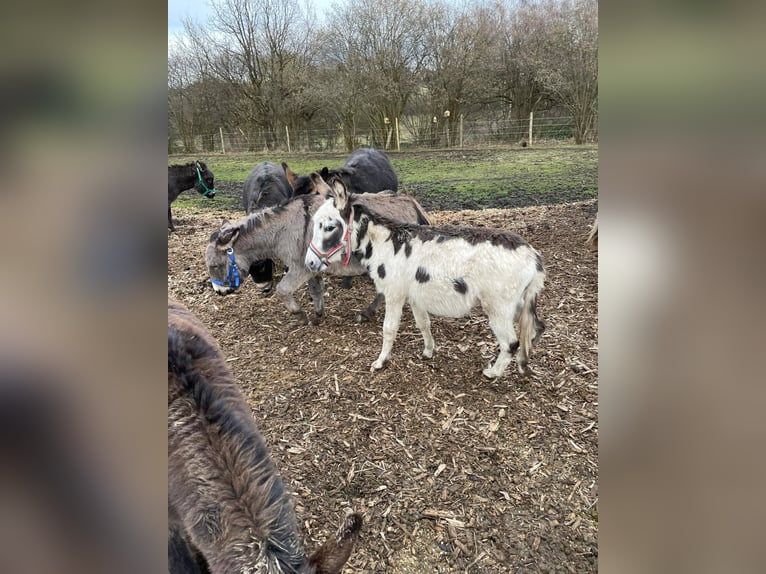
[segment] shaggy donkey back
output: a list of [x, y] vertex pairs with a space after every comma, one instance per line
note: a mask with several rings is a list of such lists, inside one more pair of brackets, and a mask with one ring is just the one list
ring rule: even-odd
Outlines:
[[[382, 151], [370, 148], [359, 148], [350, 154], [343, 166], [336, 168], [323, 167], [319, 174], [324, 181], [329, 181], [334, 177], [342, 177], [349, 190], [354, 193], [377, 193], [383, 191], [391, 191], [396, 192], [398, 188], [398, 179], [388, 156]], [[296, 175], [289, 167], [287, 163], [282, 162], [282, 167], [295, 196], [322, 192], [317, 187], [317, 180], [311, 175]]]
[[330, 538], [311, 558], [305, 555], [298, 533], [293, 507], [276, 467], [256, 426], [248, 406], [215, 342], [191, 313], [181, 305], [169, 300], [168, 305], [168, 487], [170, 572], [255, 573], [305, 574], [338, 573], [349, 556], [363, 521], [358, 514], [350, 515], [336, 537]]
[[[487, 378], [501, 376], [515, 352], [518, 371], [525, 376], [529, 371], [527, 365], [532, 346], [546, 328], [536, 313], [537, 298], [544, 285], [545, 274], [540, 255], [522, 238], [507, 230], [452, 226], [432, 227], [396, 222], [362, 204], [355, 195], [349, 195], [342, 181], [333, 182], [334, 198], [327, 200], [314, 216], [313, 244], [320, 247], [307, 251], [305, 262], [310, 269], [319, 271], [350, 248], [373, 278], [377, 290], [385, 295], [386, 313], [383, 328], [383, 348], [370, 370], [380, 369], [388, 358], [398, 329], [403, 305], [408, 302], [425, 342], [423, 357], [431, 358], [434, 348], [429, 315], [462, 317], [479, 304], [488, 316], [490, 325], [500, 344], [500, 352], [495, 363], [482, 371]], [[349, 246], [336, 251], [337, 239], [350, 226]], [[333, 253], [332, 257], [318, 257], [322, 250]], [[519, 321], [520, 336], [517, 338], [513, 323]]]

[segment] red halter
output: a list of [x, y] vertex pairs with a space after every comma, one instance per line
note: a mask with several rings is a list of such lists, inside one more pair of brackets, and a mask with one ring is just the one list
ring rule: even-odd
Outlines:
[[340, 243], [326, 252], [321, 251], [312, 240], [309, 245], [309, 249], [315, 254], [324, 265], [329, 266], [329, 258], [337, 252], [345, 247], [346, 249], [346, 254], [342, 263], [343, 267], [348, 266], [350, 260], [351, 254], [350, 238], [351, 224], [353, 217], [353, 209], [349, 216], [349, 221], [342, 239]]

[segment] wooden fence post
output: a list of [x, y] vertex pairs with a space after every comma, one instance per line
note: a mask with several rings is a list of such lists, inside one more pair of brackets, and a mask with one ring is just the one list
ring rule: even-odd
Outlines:
[[222, 129], [223, 128], [219, 126], [219, 131], [221, 142], [222, 149], [222, 153], [225, 154], [224, 139]]
[[400, 151], [400, 137], [399, 126], [398, 117], [395, 117], [395, 127], [396, 141], [396, 145], [397, 151]]
[[291, 153], [290, 139], [288, 126], [286, 124], [285, 128], [286, 132], [286, 137], [287, 143], [288, 153]]
[[462, 150], [463, 144], [463, 114], [460, 114], [459, 119], [459, 146]]
[[530, 112], [529, 125], [529, 140], [528, 142], [531, 147], [532, 144], [533, 124], [533, 112]]

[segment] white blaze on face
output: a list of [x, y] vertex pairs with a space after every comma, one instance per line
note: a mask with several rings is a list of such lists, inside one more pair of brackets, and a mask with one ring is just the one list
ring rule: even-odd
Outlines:
[[[345, 233], [343, 219], [334, 204], [331, 198], [322, 204], [313, 217], [314, 225], [311, 240], [314, 247], [324, 253], [338, 245]], [[306, 267], [313, 271], [324, 271], [327, 266], [309, 246], [305, 259]], [[332, 263], [343, 257], [343, 250], [339, 249], [329, 259]], [[330, 245], [325, 245], [325, 239], [333, 238]]]
[[[313, 225], [311, 237], [311, 243], [317, 248], [321, 250], [324, 243], [325, 233], [324, 229], [328, 222], [332, 221], [338, 215], [338, 211], [333, 204], [332, 199], [328, 199], [317, 210], [313, 218]], [[313, 271], [324, 271], [326, 266], [315, 252], [309, 247], [306, 251], [306, 257], [304, 261], [307, 268]]]

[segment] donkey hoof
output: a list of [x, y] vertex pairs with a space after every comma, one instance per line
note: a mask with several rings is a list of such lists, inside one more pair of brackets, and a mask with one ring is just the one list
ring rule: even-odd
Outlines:
[[360, 324], [368, 322], [372, 321], [371, 320], [371, 315], [367, 313], [363, 312], [360, 312], [356, 317], [356, 324]]
[[350, 289], [352, 286], [352, 277], [348, 276], [344, 277], [341, 283], [341, 287], [344, 289]]
[[303, 311], [299, 311], [294, 313], [293, 312], [293, 317], [297, 322], [305, 325], [306, 324], [310, 324], [310, 322], [309, 318], [305, 312]]
[[433, 349], [424, 349], [423, 354], [422, 352], [422, 357], [426, 359], [430, 359], [433, 357], [434, 351]]
[[314, 314], [308, 319], [308, 323], [313, 326], [318, 326], [322, 321], [324, 317], [324, 314], [320, 315]]
[[490, 379], [494, 379], [499, 377], [502, 373], [497, 373], [491, 368], [485, 368], [482, 372], [484, 376]]
[[377, 360], [371, 365], [370, 372], [374, 372], [374, 371], [382, 369], [384, 362], [380, 360]]

